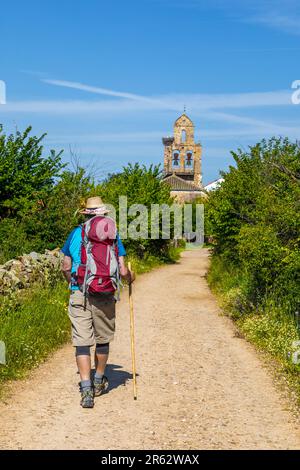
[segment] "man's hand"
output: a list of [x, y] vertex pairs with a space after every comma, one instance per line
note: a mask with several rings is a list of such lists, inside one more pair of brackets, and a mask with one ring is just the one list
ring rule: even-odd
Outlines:
[[131, 284], [135, 279], [135, 274], [134, 272], [129, 270], [125, 264], [125, 260], [123, 256], [120, 256], [119, 259], [120, 273], [123, 279], [129, 284]]
[[133, 283], [136, 277], [134, 271], [130, 271], [127, 267], [126, 269], [126, 274], [124, 271], [124, 274], [121, 274], [122, 277], [129, 285]]
[[135, 272], [134, 271], [130, 271], [128, 268], [128, 281], [127, 279], [128, 284], [130, 284], [134, 282], [136, 278]]

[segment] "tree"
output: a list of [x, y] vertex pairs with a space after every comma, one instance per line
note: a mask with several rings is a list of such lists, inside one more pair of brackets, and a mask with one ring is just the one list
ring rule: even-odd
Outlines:
[[[118, 209], [119, 195], [128, 196], [128, 208], [133, 204], [144, 204], [148, 210], [152, 204], [171, 204], [168, 185], [161, 184], [162, 176], [159, 166], [148, 167], [128, 164], [121, 173], [109, 176], [104, 182], [96, 185], [93, 177], [75, 160], [75, 168], [67, 169], [61, 160], [61, 152], [57, 154], [52, 150], [48, 156], [43, 156], [44, 150], [41, 142], [44, 137], [29, 137], [30, 127], [23, 133], [18, 132], [7, 137], [3, 134], [1, 126], [0, 142], [0, 263], [32, 250], [42, 252], [46, 249], [61, 247], [70, 231], [83, 220], [79, 212], [87, 197], [100, 194], [105, 202], [112, 204]], [[158, 256], [169, 256], [169, 240], [157, 239], [124, 240], [128, 250], [142, 257], [146, 253]], [[129, 222], [133, 220], [131, 215]]]
[[291, 309], [297, 308], [297, 296], [299, 299], [300, 247], [299, 231], [300, 224], [300, 145], [283, 138], [273, 138], [268, 141], [265, 140], [249, 148], [248, 152], [240, 150], [232, 153], [237, 167], [231, 167], [227, 173], [223, 173], [224, 181], [220, 187], [209, 196], [206, 212], [208, 229], [215, 242], [215, 252], [222, 256], [228, 266], [233, 265], [242, 272], [247, 282], [247, 292], [252, 302], [257, 303], [272, 292], [279, 299], [289, 304]]
[[43, 157], [43, 147], [41, 143], [46, 134], [43, 134], [41, 137], [29, 136], [32, 127], [29, 127], [22, 133], [18, 131], [14, 134], [7, 136], [3, 133], [3, 127], [0, 125], [0, 218], [9, 217], [13, 217], [26, 213], [30, 207], [35, 204], [37, 205], [53, 187], [56, 179], [65, 165], [61, 161], [61, 152], [56, 154], [54, 150], [50, 151], [50, 155]]
[[86, 198], [94, 194], [95, 188], [94, 182], [91, 176], [87, 175], [84, 168], [78, 166], [73, 170], [64, 170], [61, 174], [58, 181], [47, 195], [40, 206], [35, 206], [25, 217], [27, 232], [31, 234], [33, 239], [39, 243], [38, 252], [47, 248], [52, 249], [62, 245], [66, 239], [70, 231], [83, 220], [79, 212], [80, 207], [83, 207]]
[[[148, 227], [149, 239], [129, 240], [123, 240], [127, 250], [137, 253], [141, 257], [146, 253], [150, 253], [159, 256], [167, 254], [169, 246], [169, 240], [159, 239], [151, 240], [150, 235], [151, 222], [150, 218], [151, 204], [164, 204], [171, 205], [173, 201], [170, 198], [170, 189], [168, 185], [162, 184], [162, 173], [159, 166], [150, 165], [150, 167], [140, 166], [138, 163], [134, 165], [130, 164], [124, 168], [122, 173], [110, 175], [98, 188], [101, 195], [104, 201], [114, 206], [117, 211], [117, 218], [119, 215], [118, 211], [119, 205], [119, 195], [127, 196], [128, 209], [132, 204], [143, 204], [148, 210]], [[128, 223], [132, 222], [135, 216], [128, 216]]]

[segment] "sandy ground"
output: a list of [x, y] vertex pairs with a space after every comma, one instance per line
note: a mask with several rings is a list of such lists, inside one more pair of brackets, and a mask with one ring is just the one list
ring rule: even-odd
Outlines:
[[204, 276], [209, 263], [207, 250], [185, 251], [180, 263], [161, 268], [140, 277], [134, 285], [134, 296], [136, 327], [136, 351], [138, 376], [138, 400], [134, 402], [132, 391], [128, 299], [126, 290], [118, 307], [117, 335], [112, 345], [108, 374], [110, 381], [110, 393], [97, 398], [94, 409], [82, 409], [79, 405], [78, 380], [72, 347], [68, 344], [32, 373], [28, 380], [15, 383], [13, 394], [0, 405], [0, 449], [296, 449], [300, 449], [300, 428], [288, 410], [284, 399], [276, 388], [271, 376], [250, 344], [236, 336], [234, 327], [229, 319], [221, 316], [215, 300], [208, 287]]

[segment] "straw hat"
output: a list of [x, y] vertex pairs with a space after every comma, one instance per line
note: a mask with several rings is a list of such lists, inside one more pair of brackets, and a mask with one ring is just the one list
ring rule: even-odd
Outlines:
[[100, 197], [96, 196], [97, 197], [91, 197], [87, 199], [85, 208], [80, 211], [81, 214], [92, 215], [104, 215], [108, 213], [109, 213], [109, 211], [105, 205]]

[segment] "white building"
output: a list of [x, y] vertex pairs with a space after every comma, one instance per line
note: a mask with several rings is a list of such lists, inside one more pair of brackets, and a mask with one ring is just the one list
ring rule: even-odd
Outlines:
[[204, 188], [207, 192], [212, 191], [216, 189], [221, 185], [224, 180], [224, 178], [220, 178], [207, 184]]

